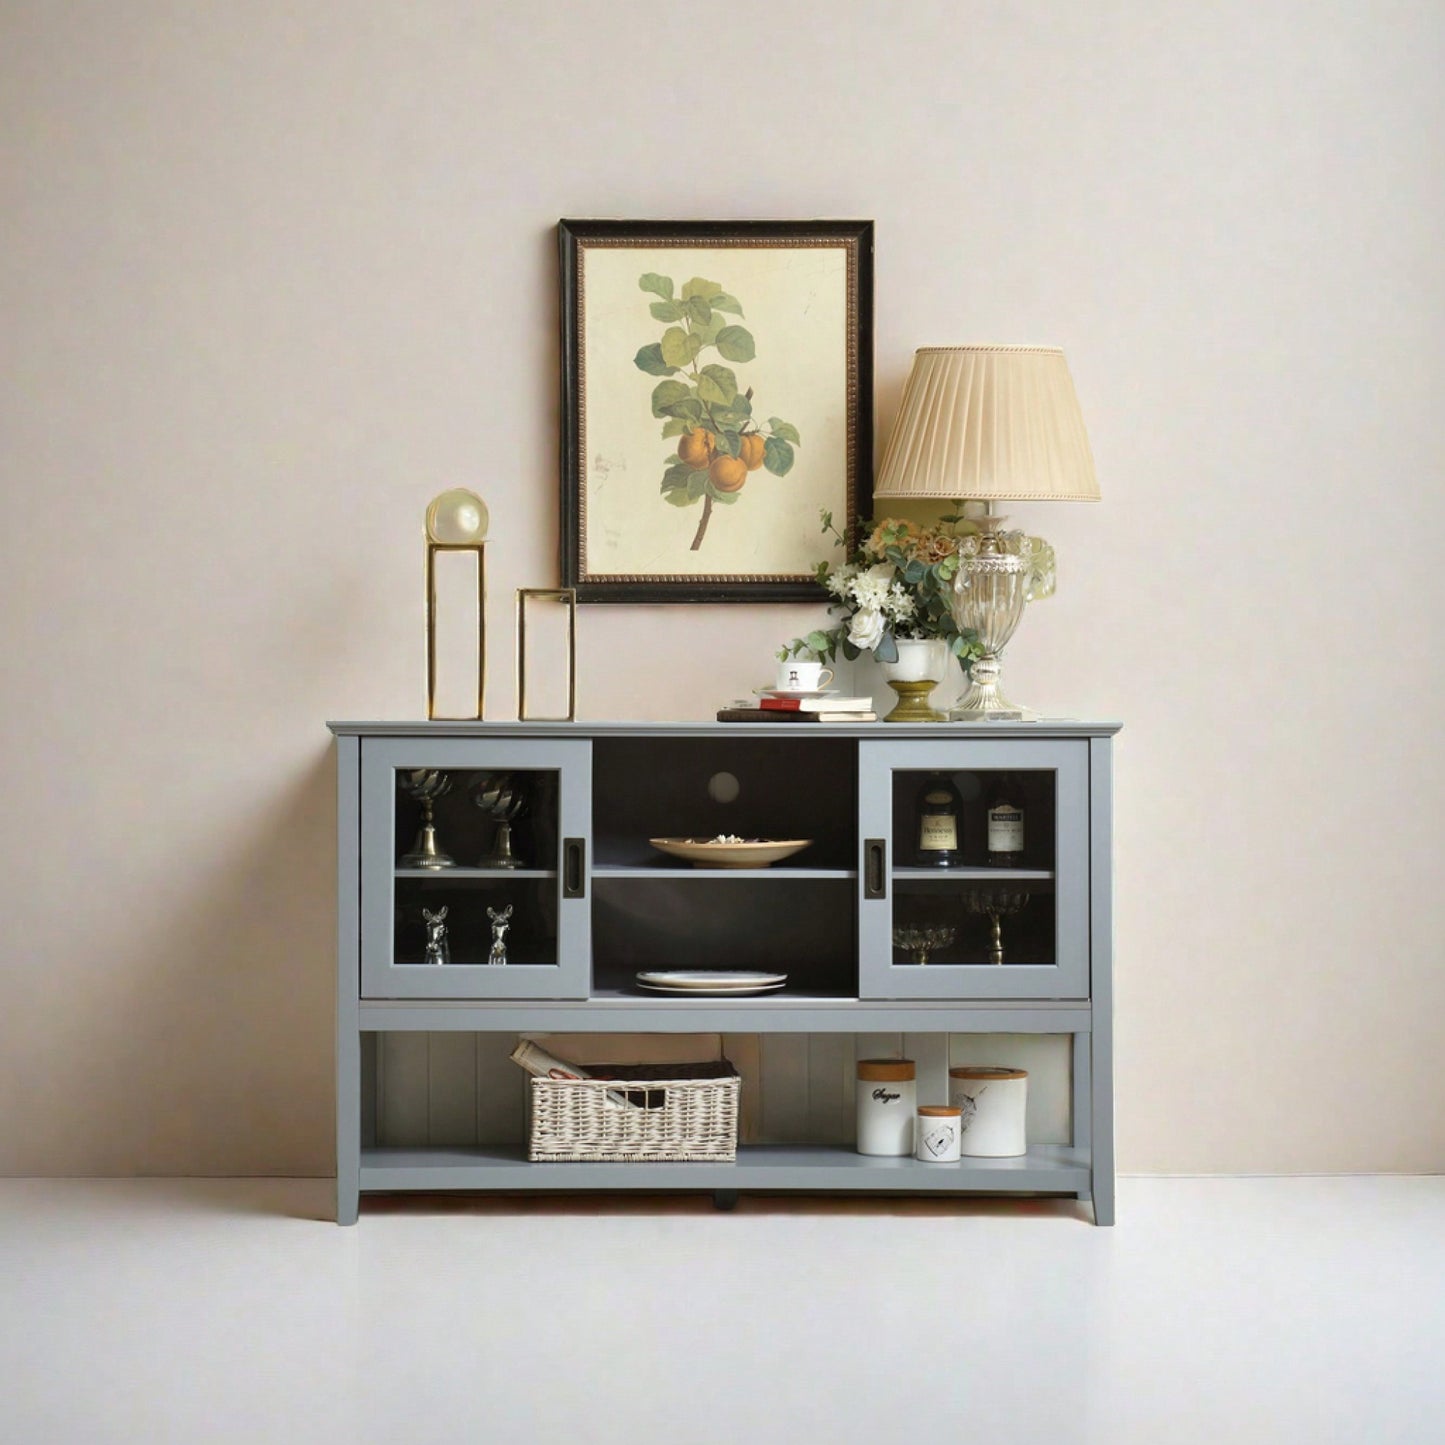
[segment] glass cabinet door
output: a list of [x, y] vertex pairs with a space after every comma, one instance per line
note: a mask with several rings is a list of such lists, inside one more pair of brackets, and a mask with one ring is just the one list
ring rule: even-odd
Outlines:
[[1085, 998], [1089, 992], [1088, 757], [1086, 740], [942, 740], [861, 742], [859, 748], [860, 854], [860, 993], [871, 998]]
[[362, 996], [369, 998], [584, 998], [589, 989], [589, 861], [586, 854], [590, 801], [590, 742], [458, 737], [454, 739], [364, 739], [362, 751]]

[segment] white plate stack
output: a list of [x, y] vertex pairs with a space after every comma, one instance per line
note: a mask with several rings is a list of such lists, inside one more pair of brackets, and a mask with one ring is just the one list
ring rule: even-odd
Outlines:
[[783, 988], [787, 981], [787, 974], [746, 971], [701, 970], [697, 971], [661, 971], [641, 972], [636, 975], [637, 984], [647, 991], [678, 996], [737, 996], [771, 992]]

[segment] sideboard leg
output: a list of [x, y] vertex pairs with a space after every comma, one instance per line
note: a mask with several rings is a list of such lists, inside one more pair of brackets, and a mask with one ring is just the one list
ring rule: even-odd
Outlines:
[[714, 1190], [713, 1195], [713, 1204], [716, 1211], [731, 1212], [736, 1206], [739, 1197], [738, 1190]]

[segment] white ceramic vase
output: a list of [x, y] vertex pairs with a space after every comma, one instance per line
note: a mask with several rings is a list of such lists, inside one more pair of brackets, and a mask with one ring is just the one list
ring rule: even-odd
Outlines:
[[880, 663], [884, 678], [898, 695], [900, 701], [884, 720], [888, 722], [920, 722], [943, 721], [943, 714], [932, 708], [930, 700], [932, 692], [943, 679], [948, 663], [948, 651], [941, 639], [896, 639], [897, 661]]

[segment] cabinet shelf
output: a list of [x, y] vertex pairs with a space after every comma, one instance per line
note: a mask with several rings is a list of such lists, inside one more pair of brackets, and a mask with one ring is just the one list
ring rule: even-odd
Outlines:
[[457, 1189], [696, 1189], [934, 1191], [1031, 1191], [1073, 1193], [1089, 1188], [1089, 1152], [1064, 1146], [1034, 1146], [1023, 1156], [1001, 1159], [968, 1159], [956, 1164], [921, 1163], [911, 1157], [881, 1158], [860, 1155], [848, 1148], [821, 1146], [740, 1146], [736, 1162], [568, 1162], [529, 1163], [520, 1147], [495, 1146], [463, 1149], [362, 1149], [359, 1180], [363, 1191], [439, 1191]]
[[594, 882], [628, 878], [708, 880], [769, 879], [817, 880], [853, 880], [857, 878], [856, 869], [842, 869], [776, 866], [764, 868], [701, 868], [658, 865], [595, 865], [593, 869]]
[[456, 866], [442, 869], [397, 867], [394, 871], [394, 876], [399, 879], [470, 880], [548, 879], [557, 877], [557, 870], [520, 868], [514, 869], [487, 869], [471, 867]]
[[981, 882], [1033, 881], [1053, 881], [1056, 876], [1054, 870], [1030, 869], [1010, 869], [987, 867], [957, 867], [949, 868], [895, 867], [892, 871], [892, 878], [902, 881], [930, 881], [941, 882], [958, 881]]

